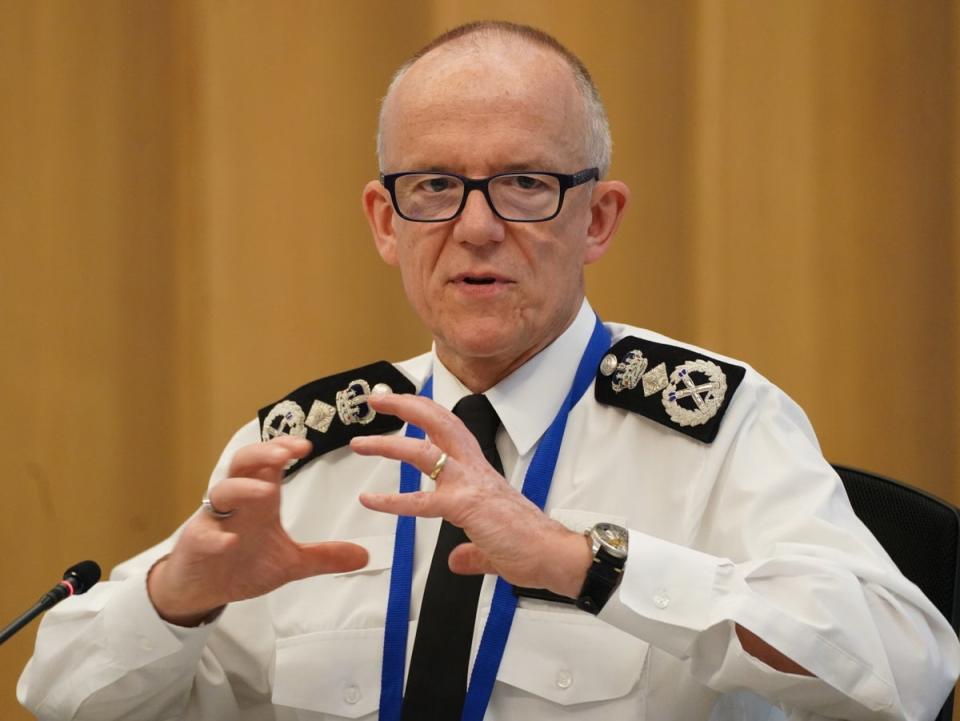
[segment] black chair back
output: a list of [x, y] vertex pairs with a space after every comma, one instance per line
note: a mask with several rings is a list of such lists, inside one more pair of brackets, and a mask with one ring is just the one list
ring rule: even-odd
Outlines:
[[[960, 511], [952, 505], [928, 493], [892, 479], [844, 466], [834, 465], [844, 485], [855, 513], [872, 532], [905, 576], [919, 587], [949, 621], [956, 632], [960, 625]], [[952, 691], [941, 711], [932, 721], [952, 721], [953, 695]]]

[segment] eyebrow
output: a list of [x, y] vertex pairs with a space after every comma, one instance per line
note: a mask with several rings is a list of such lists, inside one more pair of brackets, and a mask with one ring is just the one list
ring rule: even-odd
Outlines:
[[500, 172], [520, 172], [525, 171], [548, 170], [550, 164], [546, 163], [511, 163], [503, 168]]
[[[549, 169], [549, 164], [545, 163], [519, 163], [513, 162], [502, 167], [490, 175], [496, 175], [504, 173], [527, 172], [535, 171], [560, 172]], [[459, 173], [448, 166], [436, 165], [429, 165], [431, 166], [419, 167], [411, 172], [446, 174], [451, 174], [464, 175], [463, 173]]]

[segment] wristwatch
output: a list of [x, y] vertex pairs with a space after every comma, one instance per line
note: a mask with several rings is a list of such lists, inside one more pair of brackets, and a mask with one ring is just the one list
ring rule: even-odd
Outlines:
[[627, 556], [629, 535], [627, 529], [610, 523], [599, 523], [583, 533], [591, 542], [594, 556], [583, 586], [575, 602], [576, 606], [595, 615], [598, 614], [620, 583]]

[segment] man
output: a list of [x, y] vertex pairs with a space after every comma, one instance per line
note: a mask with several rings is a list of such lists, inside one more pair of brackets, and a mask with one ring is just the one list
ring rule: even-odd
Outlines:
[[605, 254], [627, 203], [628, 188], [605, 178], [610, 141], [600, 102], [583, 65], [552, 39], [529, 28], [495, 23], [466, 26], [440, 37], [400, 70], [385, 99], [381, 119], [381, 180], [366, 185], [362, 200], [381, 257], [399, 268], [410, 303], [434, 336], [434, 351], [394, 367], [370, 366], [316, 382], [267, 407], [227, 445], [202, 508], [173, 538], [116, 569], [112, 581], [48, 614], [17, 692], [41, 718], [242, 719], [413, 718], [582, 719], [707, 719], [720, 692], [752, 688], [796, 718], [927, 719], [941, 705], [960, 666], [957, 640], [946, 621], [898, 571], [854, 516], [800, 409], [753, 370], [639, 329], [598, 323], [584, 297], [583, 267]]

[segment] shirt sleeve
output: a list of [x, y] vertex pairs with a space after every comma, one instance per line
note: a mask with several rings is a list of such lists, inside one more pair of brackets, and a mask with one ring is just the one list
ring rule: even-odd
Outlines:
[[[114, 568], [109, 581], [96, 585], [88, 593], [65, 600], [45, 615], [38, 631], [35, 650], [18, 683], [17, 699], [40, 719], [105, 721], [109, 719], [208, 718], [239, 718], [237, 689], [233, 688], [220, 657], [237, 654], [230, 627], [246, 627], [246, 634], [261, 633], [271, 638], [244, 638], [244, 647], [253, 655], [261, 648], [268, 659], [273, 642], [270, 623], [251, 623], [251, 617], [264, 613], [264, 604], [255, 600], [231, 605], [218, 619], [196, 628], [182, 628], [167, 623], [158, 616], [147, 594], [146, 577], [153, 564], [172, 549], [178, 534]], [[212, 475], [211, 484], [226, 475], [226, 469], [236, 449], [252, 441], [255, 423], [242, 428], [226, 447]], [[257, 683], [259, 675], [265, 676], [266, 661], [242, 658], [231, 663], [252, 667], [234, 678], [248, 679], [251, 694], [258, 685], [264, 693], [267, 683]]]
[[[805, 414], [773, 385], [756, 383], [739, 392], [714, 445], [707, 451], [700, 481], [713, 484], [692, 548], [668, 542], [631, 529], [629, 558], [620, 587], [601, 613], [601, 618], [685, 661], [693, 677], [719, 692], [748, 687], [780, 706], [790, 718], [903, 719], [926, 721], [936, 713], [956, 679], [960, 665], [960, 645], [951, 626], [915, 585], [907, 581], [853, 512], [839, 478], [823, 458]], [[813, 678], [778, 672], [743, 651], [737, 638], [734, 624], [741, 625], [814, 674]]]

